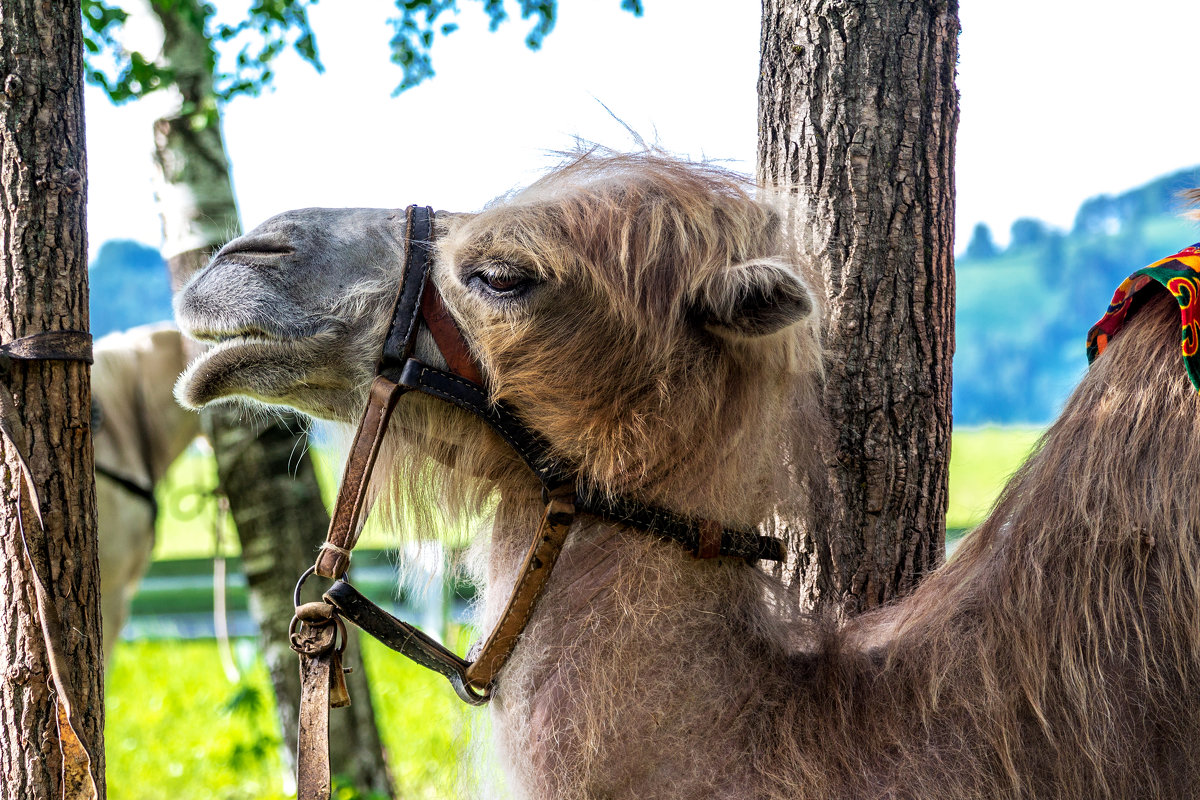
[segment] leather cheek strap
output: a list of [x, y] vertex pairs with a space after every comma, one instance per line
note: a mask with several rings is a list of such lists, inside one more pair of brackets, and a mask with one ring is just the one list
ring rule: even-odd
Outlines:
[[322, 544], [314, 569], [322, 577], [336, 579], [344, 574], [350, 563], [350, 551], [356, 544], [373, 500], [369, 492], [369, 483], [391, 416], [399, 399], [409, 389], [380, 376], [375, 378], [371, 386], [367, 406], [360, 420], [352, 448], [346, 463], [332, 520], [326, 542]]
[[575, 514], [574, 489], [573, 485], [556, 488], [551, 492], [540, 525], [518, 574], [517, 582], [497, 623], [475, 659], [467, 669], [465, 677], [472, 686], [482, 691], [488, 690], [500, 670], [510, 657], [535, 608], [569, 533]]
[[431, 274], [421, 298], [421, 315], [451, 373], [461, 377], [477, 385], [483, 386], [482, 371], [471, 353], [457, 324], [445, 305], [440, 293], [432, 284]]

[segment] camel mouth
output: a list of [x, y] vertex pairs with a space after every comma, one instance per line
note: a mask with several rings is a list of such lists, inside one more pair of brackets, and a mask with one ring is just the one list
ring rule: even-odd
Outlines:
[[207, 329], [188, 330], [189, 337], [199, 342], [216, 345], [220, 345], [240, 340], [245, 341], [255, 341], [264, 343], [286, 341], [297, 337], [281, 335], [277, 333], [272, 333], [257, 327], [250, 326], [231, 330]]
[[264, 336], [258, 331], [240, 329], [236, 331], [206, 331], [202, 341], [216, 342], [192, 361], [176, 381], [175, 396], [182, 406], [197, 410], [215, 402], [239, 397], [270, 406], [287, 406], [308, 414], [328, 419], [345, 417], [338, 398], [349, 395], [352, 387], [331, 366], [329, 358], [329, 336], [317, 334], [300, 338], [284, 338]]
[[202, 343], [219, 346], [241, 343], [250, 346], [292, 343], [298, 343], [308, 339], [317, 338], [332, 331], [330, 327], [324, 327], [314, 324], [287, 329], [274, 325], [241, 324], [225, 328], [205, 325], [185, 326], [184, 330], [188, 337]]

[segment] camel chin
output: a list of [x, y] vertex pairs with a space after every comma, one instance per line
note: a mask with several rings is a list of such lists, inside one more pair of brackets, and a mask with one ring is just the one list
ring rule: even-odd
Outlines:
[[287, 407], [313, 417], [335, 421], [351, 421], [359, 405], [352, 385], [344, 375], [329, 368], [328, 350], [312, 338], [286, 341], [247, 336], [236, 336], [222, 340], [193, 361], [176, 382], [175, 395], [181, 405], [197, 410], [216, 402], [238, 398], [263, 405]]

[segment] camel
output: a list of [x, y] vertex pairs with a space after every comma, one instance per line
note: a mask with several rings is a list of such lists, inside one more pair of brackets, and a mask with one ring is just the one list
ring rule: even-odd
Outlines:
[[[802, 612], [785, 583], [737, 558], [700, 559], [639, 529], [584, 515], [576, 517], [557, 565], [515, 651], [496, 679], [490, 710], [495, 744], [516, 796], [532, 798], [1161, 798], [1200, 796], [1200, 518], [1190, 457], [1200, 453], [1200, 401], [1179, 363], [1178, 309], [1167, 301], [1148, 304], [1109, 345], [982, 525], [914, 593], [890, 606], [842, 622]], [[773, 519], [792, 519], [815, 497], [823, 443], [817, 301], [777, 206], [736, 174], [652, 152], [621, 154], [591, 151], [474, 214], [438, 214], [433, 280], [485, 373], [489, 398], [513, 407], [562, 459], [595, 485], [688, 514], [777, 533]], [[242, 398], [348, 422], [358, 414], [381, 347], [403, 261], [404, 211], [308, 209], [284, 213], [225, 246], [176, 298], [177, 317], [185, 333], [215, 345], [180, 377], [176, 397], [192, 408]], [[483, 631], [495, 621], [542, 509], [538, 483], [504, 443], [472, 415], [422, 395], [401, 398], [386, 446], [393, 526], [422, 529], [437, 511], [459, 520], [491, 519], [477, 545]], [[441, 358], [424, 337], [416, 354], [433, 365]]]
[[200, 433], [199, 416], [179, 406], [172, 397], [173, 384], [186, 365], [183, 338], [174, 326], [156, 323], [109, 334], [96, 341], [91, 381], [94, 411], [93, 437], [96, 468], [97, 516], [104, 654], [109, 661], [116, 640], [128, 616], [130, 603], [147, 568], [155, 540], [155, 507], [152, 501], [154, 487], [189, 443]]

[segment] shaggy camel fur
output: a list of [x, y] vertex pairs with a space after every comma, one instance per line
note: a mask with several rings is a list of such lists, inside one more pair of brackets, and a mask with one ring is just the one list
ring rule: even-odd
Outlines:
[[93, 430], [96, 467], [97, 516], [104, 651], [107, 659], [128, 615], [129, 605], [150, 560], [155, 538], [155, 517], [151, 505], [99, 471], [111, 472], [141, 487], [151, 488], [162, 478], [169, 465], [199, 433], [199, 417], [175, 403], [170, 390], [186, 364], [182, 338], [178, 330], [168, 325], [147, 325], [108, 335], [96, 341], [91, 381], [93, 401], [99, 410], [99, 425]]
[[[1097, 362], [989, 518], [946, 566], [901, 603], [838, 625], [799, 614], [787, 588], [740, 560], [696, 560], [676, 545], [595, 517], [578, 518], [532, 621], [498, 680], [491, 709], [498, 746], [518, 795], [535, 798], [1081, 798], [1180, 797], [1200, 794], [1200, 547], [1192, 456], [1200, 456], [1200, 403], [1179, 362], [1177, 311], [1159, 305], [1142, 311]], [[814, 392], [820, 355], [802, 271], [774, 210], [731, 174], [646, 153], [624, 156], [592, 153], [476, 215], [442, 217], [434, 279], [486, 371], [492, 396], [510, 403], [593, 483], [680, 511], [770, 529], [814, 466], [823, 430]], [[178, 298], [178, 319], [193, 336], [219, 343], [181, 378], [176, 394], [193, 407], [236, 394], [349, 421], [356, 412], [382, 340], [402, 258], [402, 211], [306, 210], [281, 215], [227, 246]], [[393, 426], [394, 505], [472, 514], [494, 508], [490, 537], [483, 537], [484, 629], [494, 620], [541, 511], [536, 482], [476, 419], [426, 397], [405, 397]]]

